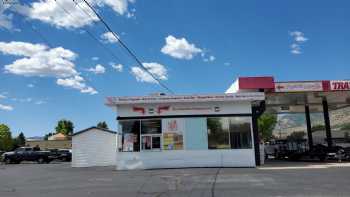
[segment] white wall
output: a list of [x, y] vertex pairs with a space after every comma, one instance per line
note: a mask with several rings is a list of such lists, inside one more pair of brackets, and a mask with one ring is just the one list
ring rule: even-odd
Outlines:
[[[220, 114], [236, 114], [251, 113], [251, 105], [250, 101], [240, 101], [238, 102], [210, 102], [188, 103], [179, 103], [147, 104], [138, 104], [122, 105], [118, 106], [118, 116], [123, 117], [148, 116], [155, 116], [178, 115], [197, 115]], [[157, 111], [158, 107], [162, 107], [163, 106], [169, 106], [169, 110], [165, 110], [158, 114]], [[138, 111], [133, 111], [133, 107], [139, 107], [144, 108], [145, 112], [144, 115]], [[150, 114], [148, 109], [153, 109], [154, 113]]]
[[[206, 125], [203, 127], [191, 127], [191, 131], [186, 129], [184, 132], [185, 149], [183, 150], [142, 151], [140, 152], [117, 152], [116, 160], [117, 170], [145, 169], [160, 168], [202, 167], [255, 167], [255, 157], [254, 148], [253, 133], [251, 134], [252, 138], [252, 149], [232, 149], [208, 150], [207, 146], [200, 150], [192, 150], [186, 149], [186, 141], [191, 140], [186, 138], [186, 136], [194, 136], [185, 134], [188, 132], [198, 132], [192, 129], [205, 129], [199, 132], [207, 133]], [[170, 109], [159, 114], [156, 114], [157, 110], [156, 110], [160, 105], [145, 104], [129, 105], [122, 105], [118, 107], [118, 115], [122, 117], [148, 116], [169, 115], [194, 115], [225, 114], [251, 114], [251, 102], [218, 102], [186, 103], [178, 103], [168, 104]], [[132, 106], [145, 107], [145, 114], [133, 111]], [[154, 108], [154, 114], [148, 114], [149, 108]], [[194, 119], [183, 118], [187, 121], [194, 121]], [[220, 110], [216, 110], [218, 106]], [[207, 138], [203, 138], [207, 142]], [[185, 109], [183, 110], [176, 110], [178, 109]]]
[[116, 141], [116, 134], [114, 134], [96, 129], [92, 129], [83, 133], [73, 136], [72, 141], [72, 167], [81, 167], [100, 166], [104, 166], [115, 165], [116, 161], [116, 148], [117, 150]]
[[117, 170], [147, 169], [158, 168], [170, 168], [193, 167], [255, 167], [254, 149], [232, 149], [228, 150], [178, 150], [155, 152], [117, 152], [117, 161], [116, 166]]

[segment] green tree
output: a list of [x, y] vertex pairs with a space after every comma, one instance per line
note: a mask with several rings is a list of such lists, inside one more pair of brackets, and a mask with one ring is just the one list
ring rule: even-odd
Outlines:
[[19, 146], [24, 146], [26, 141], [26, 139], [23, 133], [24, 132], [20, 132], [20, 133], [17, 137], [17, 141]]
[[11, 150], [13, 147], [13, 142], [12, 140], [10, 128], [6, 125], [4, 124], [0, 124], [0, 150], [7, 151]]
[[48, 140], [49, 137], [55, 134], [53, 133], [49, 132], [51, 133], [45, 134], [44, 139], [44, 140]]
[[277, 115], [275, 114], [271, 114], [265, 113], [259, 117], [258, 122], [259, 131], [262, 139], [266, 142], [272, 139], [273, 135], [273, 131], [276, 125], [277, 121]]
[[21, 132], [17, 137], [12, 139], [13, 143], [13, 149], [15, 149], [22, 146], [25, 146], [25, 142], [26, 140], [24, 134]]
[[73, 134], [74, 126], [72, 122], [68, 120], [63, 119], [59, 121], [58, 120], [57, 126], [55, 128], [56, 133], [61, 133], [67, 135], [71, 135]]
[[99, 122], [97, 125], [98, 128], [107, 129], [109, 129], [107, 124], [104, 120], [103, 122]]

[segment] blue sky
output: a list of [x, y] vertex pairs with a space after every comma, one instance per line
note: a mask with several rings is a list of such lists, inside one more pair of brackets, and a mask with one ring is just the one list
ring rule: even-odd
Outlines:
[[[113, 3], [103, 0], [97, 0], [93, 5], [122, 40], [130, 47], [152, 72], [177, 94], [206, 93], [223, 93], [238, 76], [251, 76], [272, 75], [279, 81], [288, 80], [349, 79], [350, 23], [349, 1], [276, 1], [249, 0], [245, 1], [219, 1], [205, 0], [197, 1], [179, 0], [173, 1], [155, 0], [149, 1], [143, 0], [127, 1], [117, 0]], [[108, 35], [102, 36], [106, 31], [82, 2], [78, 8], [69, 0], [58, 0], [60, 7], [52, 0], [38, 2], [20, 1], [11, 6], [1, 4], [0, 23], [0, 122], [9, 125], [15, 135], [21, 131], [27, 136], [43, 135], [54, 130], [57, 120], [64, 118], [74, 121], [76, 131], [96, 124], [100, 121], [106, 121], [111, 129], [116, 129], [116, 113], [104, 105], [105, 96], [143, 95], [165, 91], [136, 66], [136, 63], [118, 45], [118, 41]], [[113, 57], [83, 30], [88, 29], [101, 43], [116, 55], [118, 59]], [[65, 7], [73, 16], [68, 16], [61, 7]], [[80, 8], [84, 9], [91, 17], [87, 16]]]

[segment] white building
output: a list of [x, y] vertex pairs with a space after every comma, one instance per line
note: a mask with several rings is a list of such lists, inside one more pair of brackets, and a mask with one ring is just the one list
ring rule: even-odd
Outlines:
[[117, 147], [116, 132], [105, 129], [95, 127], [91, 127], [75, 133], [74, 133], [72, 137], [72, 167], [80, 167], [103, 166], [108, 166], [116, 164], [116, 155]]
[[263, 92], [251, 92], [247, 93], [226, 94], [214, 95], [204, 95], [168, 96], [164, 95], [156, 96], [132, 97], [109, 97], [107, 100], [107, 105], [115, 109], [118, 113], [119, 131], [121, 134], [121, 145], [116, 157], [116, 165], [118, 170], [137, 169], [166, 168], [193, 167], [252, 167], [256, 166], [256, 158], [259, 158], [259, 149], [253, 148], [259, 144], [253, 139], [258, 137], [254, 132], [254, 106], [260, 104], [265, 98]]

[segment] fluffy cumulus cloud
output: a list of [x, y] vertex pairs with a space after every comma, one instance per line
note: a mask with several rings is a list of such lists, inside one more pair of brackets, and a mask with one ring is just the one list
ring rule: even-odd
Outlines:
[[[84, 26], [89, 25], [98, 20], [97, 16], [93, 12], [83, 1], [74, 1], [78, 3], [78, 7], [72, 0], [61, 0], [57, 1], [51, 0], [42, 0], [40, 1], [33, 2], [28, 5], [18, 5], [15, 7], [16, 11], [23, 15], [27, 16], [30, 19], [40, 20], [41, 21], [55, 26], [59, 28], [79, 28]], [[90, 0], [88, 1], [93, 7], [98, 8], [106, 6], [111, 7], [117, 14], [122, 15], [126, 15], [129, 13], [128, 8], [129, 4], [134, 2], [134, 0]], [[70, 13], [70, 17], [64, 10], [65, 8]]]
[[101, 74], [105, 73], [105, 66], [104, 68], [101, 64], [97, 64], [94, 68], [90, 68], [87, 70], [96, 74]]
[[60, 47], [49, 49], [46, 45], [38, 44], [34, 44], [23, 42], [15, 42], [13, 41], [8, 43], [4, 42], [0, 42], [0, 52], [9, 55], [20, 56], [22, 57], [9, 64], [5, 66], [5, 71], [9, 73], [20, 75], [29, 76], [44, 76], [63, 77], [67, 77], [78, 74], [72, 61], [78, 56], [75, 53], [67, 49]]
[[0, 110], [7, 111], [12, 111], [14, 108], [12, 106], [8, 105], [0, 104]]
[[293, 54], [297, 55], [302, 53], [302, 44], [308, 41], [308, 38], [305, 37], [303, 32], [297, 31], [293, 31], [289, 33], [291, 34], [289, 35], [293, 38], [293, 42], [290, 46], [290, 52]]
[[56, 83], [61, 86], [67, 87], [79, 90], [81, 93], [96, 94], [98, 93], [94, 88], [90, 87], [85, 84], [85, 80], [80, 76], [76, 76], [72, 77], [63, 79], [57, 79]]
[[119, 72], [122, 72], [123, 70], [123, 65], [122, 64], [118, 64], [111, 62], [110, 64], [112, 68]]
[[116, 38], [111, 32], [107, 32], [105, 33], [100, 36], [102, 40], [106, 43], [117, 43], [119, 38], [119, 37]]
[[179, 59], [184, 59], [188, 60], [192, 59], [195, 55], [201, 53], [202, 51], [202, 49], [198, 48], [193, 44], [189, 43], [185, 38], [177, 38], [171, 35], [170, 35], [165, 38], [166, 43], [165, 44], [161, 50], [161, 52], [172, 57]]
[[[168, 78], [167, 69], [162, 65], [158, 63], [143, 63], [143, 66], [148, 69], [149, 72], [152, 73], [153, 76], [160, 80], [167, 80]], [[135, 76], [137, 81], [144, 82], [152, 83], [156, 83], [158, 82], [154, 79], [152, 77], [149, 73], [143, 70], [142, 68], [136, 66], [131, 68], [131, 73]]]
[[[14, 41], [10, 42], [0, 42], [0, 52], [7, 55], [19, 56], [20, 57], [10, 64], [4, 66], [5, 72], [13, 74], [25, 76], [48, 77], [53, 77], [63, 79], [65, 78], [80, 77], [75, 67], [74, 61], [77, 56], [73, 51], [59, 47], [53, 48], [49, 48], [45, 45], [39, 44], [35, 44], [24, 42], [17, 42]], [[80, 91], [84, 93], [90, 93], [86, 92]]]

